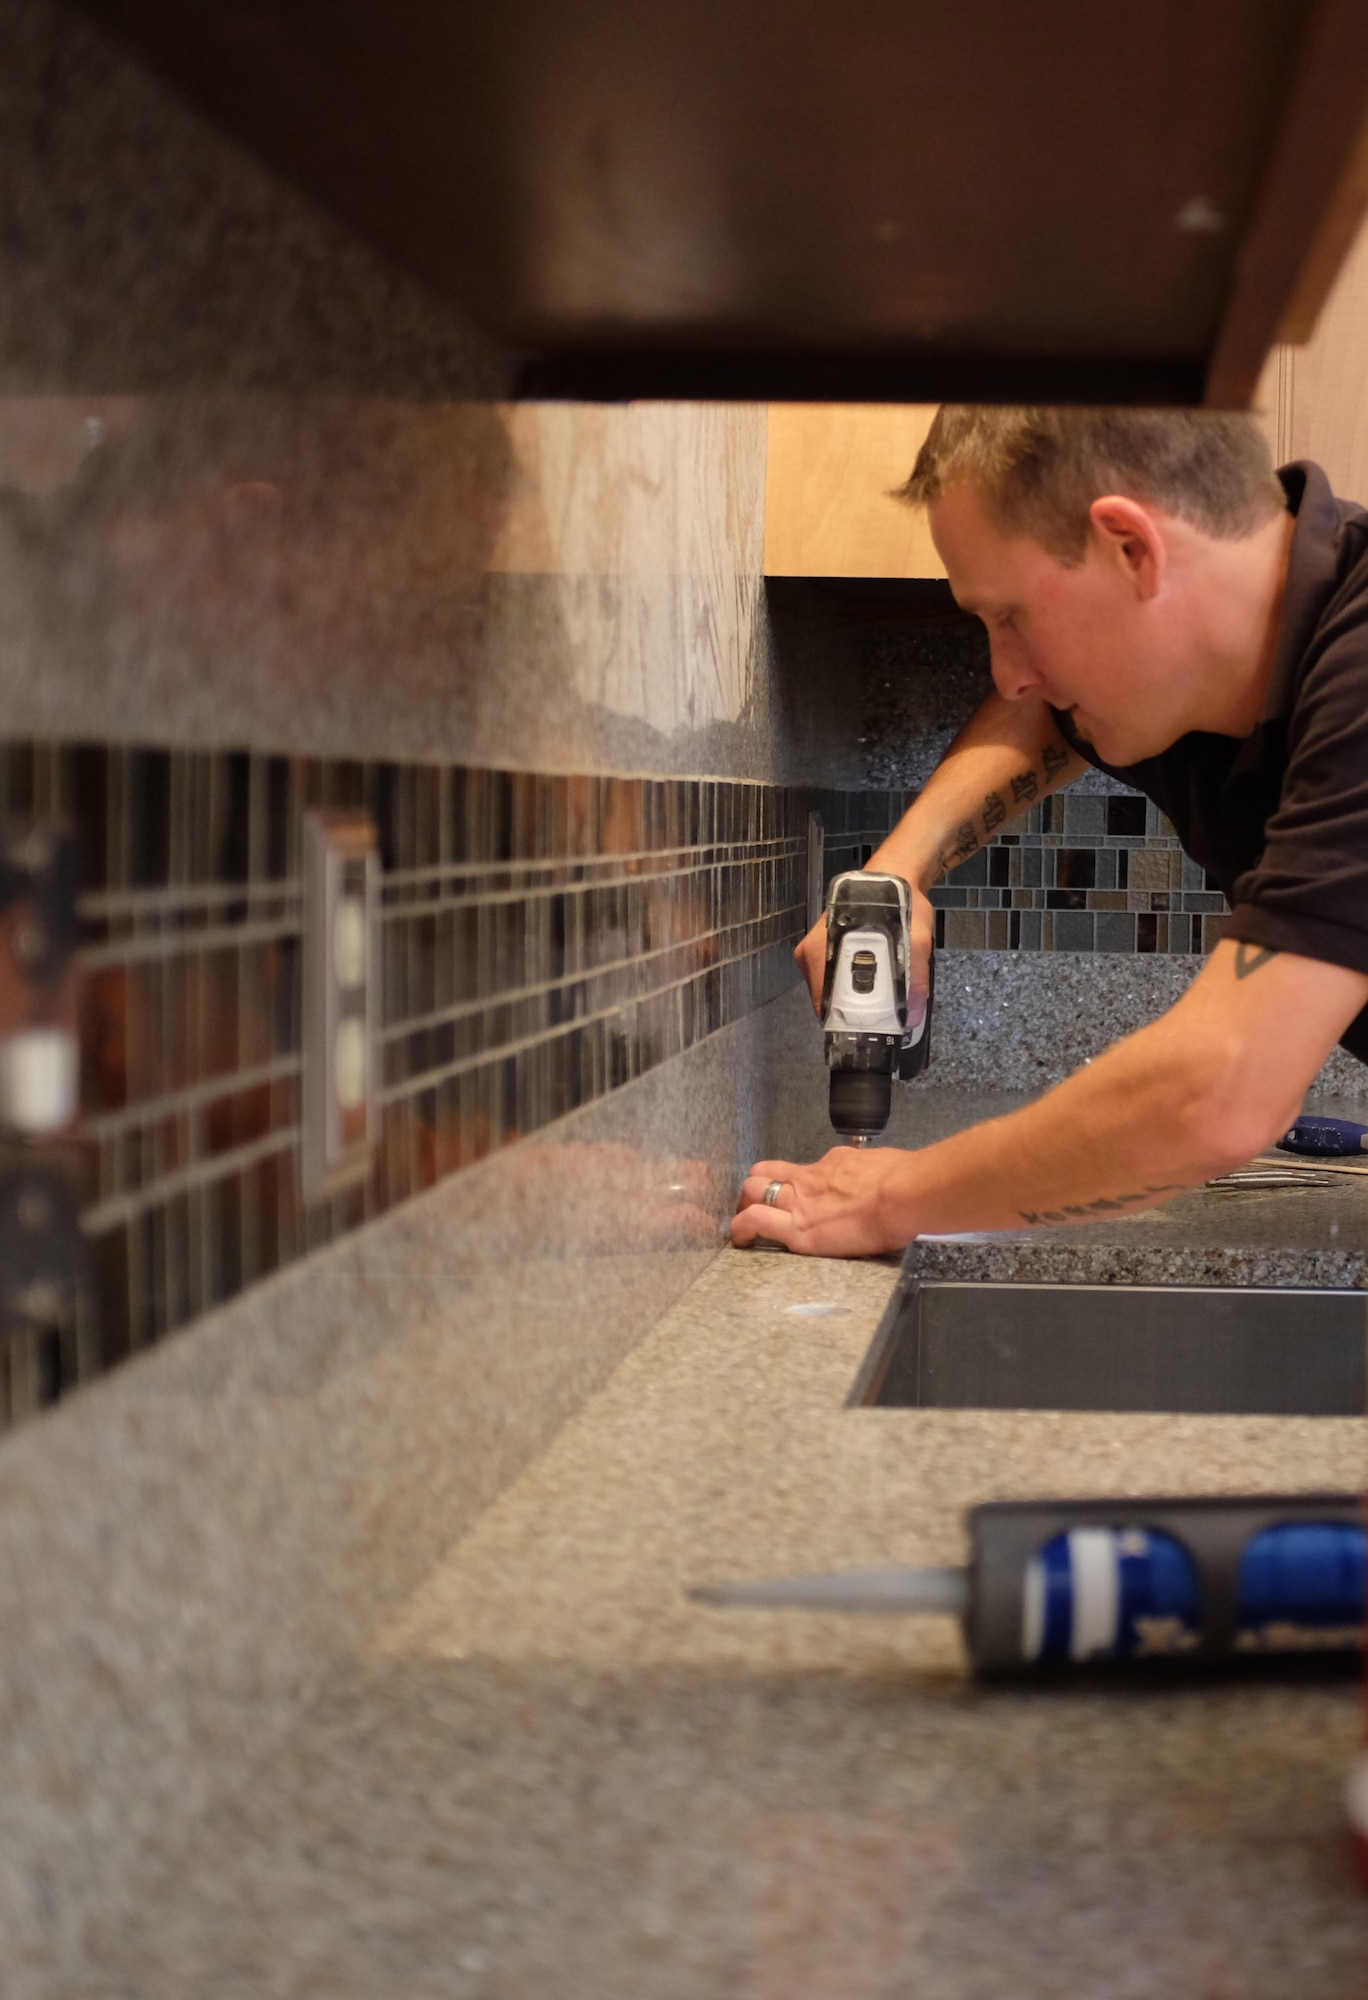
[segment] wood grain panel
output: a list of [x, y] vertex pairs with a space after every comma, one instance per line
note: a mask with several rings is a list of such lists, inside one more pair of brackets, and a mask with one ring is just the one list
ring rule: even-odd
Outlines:
[[933, 547], [924, 510], [908, 508], [889, 494], [908, 477], [935, 411], [935, 405], [851, 405], [774, 404], [769, 408], [764, 572], [778, 576], [853, 577], [945, 577], [945, 570]]
[[1246, 228], [1210, 365], [1205, 401], [1210, 407], [1246, 408], [1256, 391], [1270, 348], [1279, 336], [1297, 338], [1311, 325], [1360, 222], [1368, 192], [1365, 134], [1368, 130], [1368, 92], [1362, 0], [1319, 0], [1304, 10], [1302, 43], [1291, 69], [1288, 99], [1260, 194]]
[[1284, 431], [1288, 457], [1311, 458], [1323, 466], [1337, 495], [1368, 503], [1368, 228], [1360, 232], [1320, 318], [1314, 338], [1303, 348], [1281, 350], [1291, 357]]

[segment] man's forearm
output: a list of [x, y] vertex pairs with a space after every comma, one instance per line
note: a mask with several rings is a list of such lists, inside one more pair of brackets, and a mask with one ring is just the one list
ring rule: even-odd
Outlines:
[[1048, 1227], [1087, 1222], [1153, 1207], [1235, 1164], [1229, 1149], [1191, 1109], [1201, 1098], [1201, 1081], [1161, 1023], [1153, 1025], [1117, 1045], [1036, 1103], [899, 1158], [883, 1191], [892, 1240], [907, 1241], [913, 1234]]
[[948, 870], [964, 862], [996, 832], [1086, 768], [1082, 759], [1064, 740], [1048, 706], [1034, 697], [1011, 702], [994, 693], [986, 700], [953, 741], [923, 791], [867, 865], [900, 874], [924, 890]]

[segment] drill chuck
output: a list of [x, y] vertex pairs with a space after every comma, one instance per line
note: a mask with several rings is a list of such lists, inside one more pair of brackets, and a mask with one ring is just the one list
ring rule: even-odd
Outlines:
[[831, 1068], [829, 1105], [832, 1127], [841, 1137], [853, 1142], [862, 1142], [882, 1132], [887, 1125], [890, 1116], [893, 1078], [891, 1064], [887, 1069]]

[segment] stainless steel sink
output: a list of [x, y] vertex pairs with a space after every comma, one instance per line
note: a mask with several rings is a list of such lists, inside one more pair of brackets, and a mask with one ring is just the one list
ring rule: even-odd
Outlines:
[[1361, 1416], [1368, 1407], [1368, 1294], [1359, 1291], [955, 1282], [902, 1280], [848, 1398], [852, 1405], [1342, 1416]]

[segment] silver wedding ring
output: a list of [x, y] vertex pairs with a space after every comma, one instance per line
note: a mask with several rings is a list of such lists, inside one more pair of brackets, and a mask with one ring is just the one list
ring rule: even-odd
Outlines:
[[784, 1184], [782, 1181], [776, 1180], [768, 1184], [763, 1197], [764, 1203], [772, 1207], [777, 1205], [779, 1195]]

